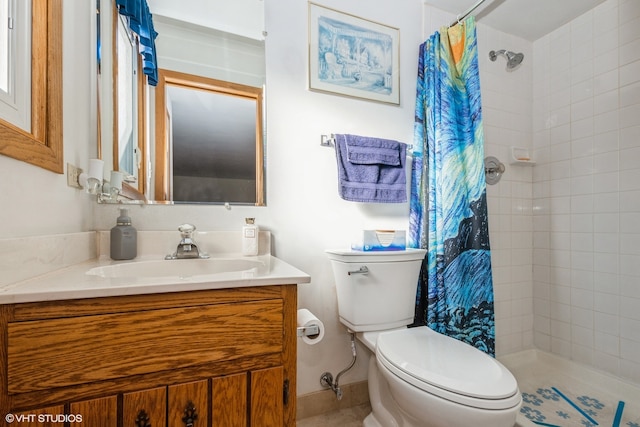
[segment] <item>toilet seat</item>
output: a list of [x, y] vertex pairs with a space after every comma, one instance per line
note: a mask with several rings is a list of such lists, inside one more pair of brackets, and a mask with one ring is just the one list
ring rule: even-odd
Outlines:
[[508, 409], [520, 404], [521, 399], [515, 378], [502, 364], [490, 356], [467, 344], [436, 332], [425, 326], [379, 333], [376, 344], [376, 354], [379, 364], [401, 379], [424, 391], [461, 404], [482, 409]]

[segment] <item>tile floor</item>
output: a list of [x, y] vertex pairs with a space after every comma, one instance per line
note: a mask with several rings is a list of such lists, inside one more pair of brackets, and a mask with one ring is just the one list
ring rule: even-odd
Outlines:
[[369, 403], [360, 405], [307, 418], [299, 420], [297, 420], [296, 427], [361, 427], [364, 419], [371, 411]]

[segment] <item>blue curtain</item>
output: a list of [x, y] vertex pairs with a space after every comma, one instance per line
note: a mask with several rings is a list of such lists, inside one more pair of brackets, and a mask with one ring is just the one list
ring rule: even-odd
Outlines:
[[146, 0], [115, 0], [121, 15], [128, 17], [130, 29], [139, 36], [140, 44], [140, 53], [143, 58], [143, 73], [147, 75], [148, 83], [153, 86], [157, 85], [158, 74], [157, 69], [157, 61], [155, 44], [155, 40], [158, 35], [154, 28], [151, 14]]
[[410, 210], [410, 245], [427, 249], [418, 282], [415, 325], [426, 325], [435, 330], [468, 343], [493, 356], [495, 352], [494, 304], [489, 241], [484, 168], [484, 140], [482, 122], [475, 19], [471, 15], [460, 25], [434, 33], [420, 48], [415, 119]]

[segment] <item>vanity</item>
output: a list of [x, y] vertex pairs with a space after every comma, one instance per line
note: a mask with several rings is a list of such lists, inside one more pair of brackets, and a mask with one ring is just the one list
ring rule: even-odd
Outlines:
[[[297, 284], [310, 282], [308, 275], [268, 253], [248, 259], [212, 254], [209, 265], [217, 265], [210, 271], [172, 276], [168, 270], [133, 278], [139, 264], [158, 262], [156, 255], [144, 256], [131, 262], [113, 262], [103, 257], [0, 288], [0, 325], [3, 337], [0, 353], [0, 413], [7, 414], [22, 426], [87, 425], [92, 427], [113, 426], [147, 427], [170, 426], [296, 426], [296, 340]], [[179, 267], [182, 260], [164, 261]], [[226, 264], [234, 266], [225, 271]]]

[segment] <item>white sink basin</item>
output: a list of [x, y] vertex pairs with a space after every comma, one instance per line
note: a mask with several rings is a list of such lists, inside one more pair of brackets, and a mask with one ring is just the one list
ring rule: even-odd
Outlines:
[[245, 272], [249, 275], [254, 274], [265, 273], [269, 266], [264, 260], [253, 258], [248, 259], [242, 258], [210, 258], [204, 259], [158, 260], [128, 262], [96, 267], [87, 271], [87, 275], [93, 275], [105, 278], [165, 278], [172, 277], [187, 278], [201, 276], [208, 276], [234, 272]]

